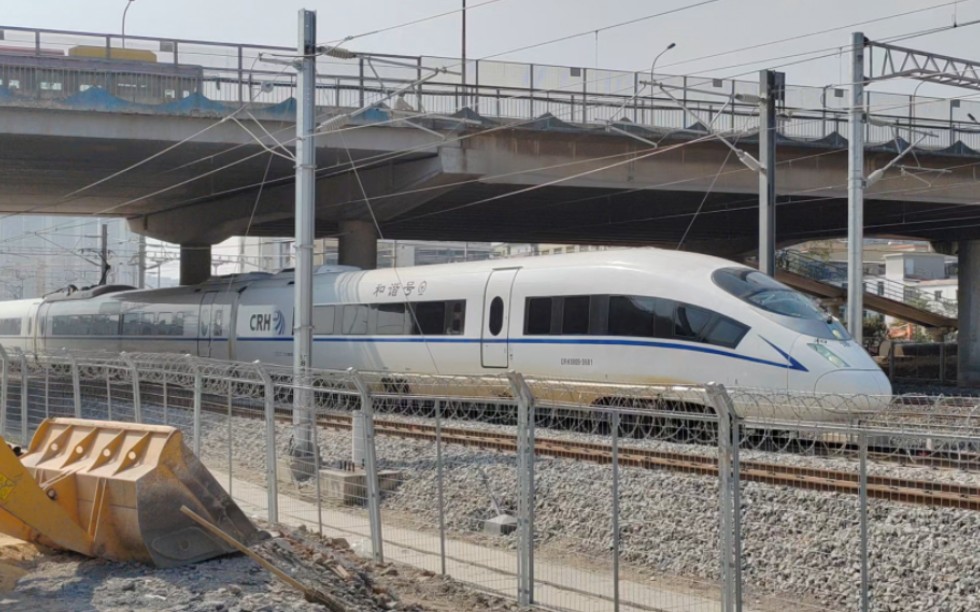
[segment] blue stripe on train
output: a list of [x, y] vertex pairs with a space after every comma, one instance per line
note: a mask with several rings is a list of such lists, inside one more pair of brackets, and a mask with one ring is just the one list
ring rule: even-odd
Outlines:
[[[401, 336], [381, 337], [320, 336], [314, 338], [314, 342], [396, 343], [418, 343], [475, 344], [483, 343], [500, 344], [504, 343], [525, 344], [631, 346], [689, 351], [726, 357], [776, 367], [807, 372], [807, 368], [787, 353], [766, 340], [787, 362], [779, 362], [730, 352], [707, 346], [681, 344], [663, 341], [619, 339], [585, 338], [526, 338], [506, 339], [502, 338], [488, 339], [441, 336], [430, 337], [414, 336], [405, 337]], [[279, 337], [238, 337], [237, 341], [249, 341], [262, 342], [277, 341], [281, 342], [292, 341], [292, 336]]]
[[[763, 338], [786, 362], [779, 362], [730, 352], [709, 346], [681, 344], [671, 342], [651, 340], [588, 338], [553, 338], [549, 337], [508, 339], [504, 338], [483, 339], [452, 336], [393, 336], [387, 337], [365, 336], [361, 337], [341, 336], [314, 336], [314, 342], [392, 343], [491, 344], [500, 344], [504, 343], [597, 346], [629, 346], [688, 351], [719, 356], [786, 369], [808, 372], [807, 368], [789, 354]], [[207, 342], [209, 338], [132, 336], [114, 338], [122, 340], [156, 341]], [[293, 342], [293, 336], [274, 336], [270, 337], [237, 337], [236, 342]], [[211, 338], [211, 342], [227, 342], [228, 338]], [[63, 336], [69, 339], [83, 339], [80, 337]]]

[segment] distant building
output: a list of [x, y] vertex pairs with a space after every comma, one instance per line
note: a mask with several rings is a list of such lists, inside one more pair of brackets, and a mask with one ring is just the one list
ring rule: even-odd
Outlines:
[[[215, 247], [212, 259], [216, 273], [263, 271], [273, 272], [295, 266], [295, 252], [293, 239], [272, 238], [238, 237]], [[379, 240], [378, 245], [378, 268], [403, 267], [490, 259], [495, 253], [490, 243]], [[319, 239], [314, 242], [314, 265], [334, 265], [338, 263], [338, 244], [335, 238]]]
[[0, 299], [13, 299], [39, 297], [72, 284], [79, 287], [99, 283], [101, 271], [100, 262], [101, 224], [108, 225], [108, 244], [110, 271], [106, 282], [136, 286], [138, 282], [138, 236], [129, 230], [125, 219], [31, 215], [14, 215], [0, 219]]
[[506, 243], [495, 243], [494, 249], [494, 256], [504, 258], [533, 256], [538, 255], [544, 256], [549, 255], [596, 251], [624, 248], [615, 246], [593, 245], [541, 243], [534, 244], [522, 243], [518, 244]]
[[958, 282], [957, 276], [950, 276], [950, 272], [955, 270], [956, 257], [936, 253], [916, 252], [908, 252], [884, 255], [885, 267], [884, 280], [901, 284], [905, 301], [954, 318], [957, 314]]

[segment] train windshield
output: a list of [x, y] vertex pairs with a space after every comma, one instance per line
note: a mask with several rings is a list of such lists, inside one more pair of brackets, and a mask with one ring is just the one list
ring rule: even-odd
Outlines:
[[712, 276], [713, 281], [720, 287], [729, 293], [753, 305], [769, 312], [799, 320], [803, 324], [792, 327], [806, 327], [798, 331], [820, 337], [849, 340], [850, 336], [839, 322], [807, 297], [766, 275], [754, 270], [739, 268], [724, 268], [715, 271]]

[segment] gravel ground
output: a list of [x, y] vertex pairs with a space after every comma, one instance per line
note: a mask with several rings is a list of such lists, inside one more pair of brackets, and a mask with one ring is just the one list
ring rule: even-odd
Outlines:
[[[327, 610], [326, 606], [306, 601], [301, 594], [274, 577], [245, 555], [227, 556], [191, 566], [162, 570], [131, 563], [126, 564], [82, 557], [71, 553], [29, 554], [24, 545], [4, 546], [0, 541], [0, 558], [28, 570], [13, 592], [0, 594], [0, 609], [21, 612], [110, 612], [140, 610], [199, 612], [295, 612]], [[345, 540], [322, 539], [301, 530], [282, 532], [253, 549], [303, 583], [329, 595], [351, 612], [368, 612], [394, 610], [409, 612], [472, 610], [517, 610], [513, 603], [473, 591], [449, 579], [401, 565], [370, 563], [351, 552]]]

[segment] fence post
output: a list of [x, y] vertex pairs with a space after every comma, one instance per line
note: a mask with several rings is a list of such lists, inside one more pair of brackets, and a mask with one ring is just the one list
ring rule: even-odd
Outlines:
[[74, 411], [73, 413], [75, 418], [82, 418], [81, 390], [80, 387], [80, 373], [77, 361], [73, 354], [66, 350], [63, 351], [70, 364], [71, 370], [73, 395]]
[[199, 458], [201, 451], [201, 415], [203, 388], [203, 380], [201, 370], [194, 356], [186, 353], [185, 358], [189, 363], [194, 374], [193, 415], [192, 429], [193, 433], [193, 451]]
[[[237, 66], [238, 88], [238, 100], [239, 104], [243, 104], [245, 102], [244, 87], [244, 66], [243, 47], [240, 45], [237, 46]], [[176, 52], [175, 57], [176, 59]]]
[[7, 405], [9, 381], [9, 366], [10, 362], [9, 357], [2, 345], [0, 345], [0, 361], [2, 361], [2, 373], [0, 373], [0, 435], [7, 436]]
[[859, 436], [860, 457], [859, 468], [859, 505], [860, 527], [860, 553], [861, 575], [861, 591], [860, 596], [862, 612], [867, 612], [870, 608], [869, 561], [868, 552], [868, 497], [867, 493], [868, 481], [867, 467], [868, 441], [866, 432], [861, 432]]
[[518, 605], [529, 606], [534, 602], [534, 571], [533, 548], [534, 524], [534, 402], [532, 391], [521, 374], [514, 371], [508, 371], [507, 376], [518, 405], [517, 446], [518, 498], [517, 532], [518, 536]]
[[233, 495], [233, 439], [233, 390], [234, 382], [230, 377], [228, 381], [227, 404], [227, 441], [228, 447], [227, 451], [228, 471], [228, 487], [227, 491], [229, 495]]
[[278, 523], [278, 483], [276, 449], [275, 410], [275, 387], [271, 376], [257, 359], [254, 364], [258, 373], [264, 384], [264, 398], [266, 433], [266, 467], [267, 489], [267, 510], [269, 523]]
[[134, 419], [136, 423], [143, 423], [141, 404], [140, 389], [140, 383], [139, 376], [136, 364], [126, 352], [121, 352], [120, 356], [122, 359], [131, 370], [133, 399]]
[[890, 382], [894, 385], [895, 365], [895, 341], [891, 340], [889, 343], [888, 362], [888, 377]]
[[21, 443], [25, 445], [29, 442], [28, 413], [29, 385], [27, 363], [27, 358], [25, 354], [18, 350], [21, 368]]
[[45, 367], [43, 367], [44, 373], [44, 410], [45, 418], [49, 418], [50, 416], [50, 359]]
[[734, 612], [740, 609], [738, 578], [736, 574], [736, 566], [741, 562], [737, 557], [733, 559], [735, 548], [734, 541], [741, 538], [735, 531], [736, 523], [733, 516], [740, 511], [735, 505], [733, 490], [739, 484], [733, 481], [733, 466], [734, 460], [732, 429], [733, 404], [723, 385], [710, 382], [706, 387], [708, 398], [718, 417], [718, 442], [719, 452], [718, 459], [720, 491], [720, 518], [719, 551], [721, 559], [722, 589], [721, 596], [722, 612]]
[[534, 99], [535, 95], [534, 86], [534, 65], [529, 63], [529, 93], [530, 91], [529, 100], [529, 116], [528, 118], [533, 120], [535, 118], [534, 111]]
[[620, 414], [617, 410], [612, 413], [611, 434], [612, 489], [612, 515], [613, 557], [613, 612], [620, 612], [620, 586], [619, 582], [620, 538], [619, 509], [620, 504], [619, 493], [619, 442]]
[[440, 553], [441, 575], [446, 576], [445, 523], [444, 493], [442, 445], [442, 420], [441, 416], [442, 404], [442, 400], [435, 399], [436, 438], [437, 472], [437, 493], [439, 524], [440, 544]]
[[363, 446], [365, 479], [367, 487], [369, 519], [372, 548], [372, 558], [379, 563], [384, 561], [380, 507], [380, 497], [376, 459], [374, 424], [373, 399], [369, 387], [355, 368], [349, 368], [348, 373], [360, 395], [360, 410], [353, 415], [354, 419], [362, 418]]

